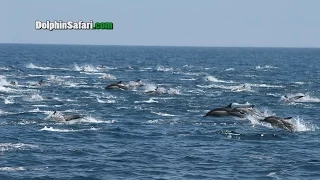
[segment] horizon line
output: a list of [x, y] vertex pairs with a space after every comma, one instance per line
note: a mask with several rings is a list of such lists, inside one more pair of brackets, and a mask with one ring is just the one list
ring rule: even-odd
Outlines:
[[207, 46], [197, 45], [193, 46], [189, 45], [137, 45], [127, 45], [119, 44], [121, 45], [103, 44], [76, 44], [64, 43], [60, 44], [54, 43], [21, 43], [5, 42], [7, 43], [0, 42], [0, 46], [1, 44], [5, 44], [30, 45], [58, 45], [77, 46], [121, 46], [140, 47], [189, 47], [208, 48], [285, 48], [310, 49], [319, 49], [320, 47], [308, 47], [290, 46]]

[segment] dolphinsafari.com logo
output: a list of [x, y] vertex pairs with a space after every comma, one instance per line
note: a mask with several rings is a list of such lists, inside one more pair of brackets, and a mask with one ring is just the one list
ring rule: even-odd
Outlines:
[[56, 21], [57, 20], [50, 22], [52, 21], [44, 21], [46, 22], [38, 21], [39, 20], [35, 21], [35, 29], [38, 30], [51, 30], [49, 31], [58, 30], [113, 30], [113, 23], [111, 22], [96, 22], [92, 21], [92, 20], [88, 22], [80, 21]]

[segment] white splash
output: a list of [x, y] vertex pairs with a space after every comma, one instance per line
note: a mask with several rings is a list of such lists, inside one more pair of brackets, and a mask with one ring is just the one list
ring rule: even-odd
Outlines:
[[102, 76], [101, 76], [98, 78], [105, 79], [113, 80], [117, 79], [114, 75], [108, 74], [103, 73]]
[[77, 71], [82, 71], [83, 69], [79, 66], [76, 64], [74, 64], [74, 70]]
[[97, 97], [98, 98], [96, 98], [99, 103], [116, 103], [116, 100], [101, 100], [101, 99]]
[[176, 116], [176, 115], [165, 113], [160, 112], [156, 112], [152, 111], [153, 114], [156, 114], [160, 116], [170, 116], [168, 117]]
[[141, 101], [134, 101], [134, 103], [158, 103], [158, 101], [155, 101], [154, 98], [150, 98], [149, 100]]
[[172, 72], [173, 70], [174, 69], [170, 67], [158, 66], [157, 69], [157, 71], [164, 72]]
[[193, 81], [197, 79], [194, 78], [189, 78], [191, 79], [185, 78], [180, 78], [180, 80], [187, 81]]
[[[288, 94], [284, 96], [281, 96], [279, 102], [293, 103], [296, 102], [320, 102], [320, 98], [310, 96], [309, 94], [297, 93], [293, 94]], [[303, 96], [297, 99], [294, 97], [300, 97], [298, 96]]]
[[271, 88], [283, 88], [286, 86], [279, 85], [275, 85], [261, 84], [250, 84], [250, 86], [255, 87]]
[[45, 126], [44, 128], [40, 129], [40, 131], [46, 131], [61, 132], [72, 132], [87, 131], [95, 131], [100, 129], [98, 128], [96, 128], [92, 127], [88, 129], [80, 129], [76, 130], [72, 129], [62, 129], [50, 127]]
[[305, 84], [305, 82], [293, 82], [296, 84], [301, 85]]
[[147, 83], [147, 85], [146, 83], [143, 87], [144, 92], [152, 91], [156, 89], [157, 86], [156, 85]]
[[278, 67], [266, 65], [264, 66], [256, 66], [255, 69], [259, 70], [259, 69], [263, 70], [264, 69], [277, 69]]
[[145, 123], [152, 124], [162, 124], [163, 122], [163, 120], [159, 120], [158, 119], [154, 120], [149, 120]]
[[32, 63], [28, 63], [30, 64], [26, 65], [26, 68], [32, 69], [36, 69], [47, 70], [54, 69], [50, 67], [45, 67], [37, 66]]
[[0, 143], [0, 150], [1, 152], [13, 150], [24, 150], [38, 147], [39, 146], [29, 144], [19, 143]]
[[247, 84], [237, 86], [233, 86], [231, 90], [232, 91], [239, 92], [246, 91], [253, 92], [253, 90], [251, 88], [250, 84], [249, 84], [245, 83]]
[[4, 104], [14, 104], [14, 100], [11, 98], [5, 98], [4, 100]]
[[292, 119], [291, 120], [291, 121], [299, 132], [302, 131], [316, 131], [314, 130], [319, 129], [316, 125], [306, 122], [302, 119], [300, 117], [296, 117]]
[[10, 85], [10, 82], [8, 82], [5, 76], [0, 75], [0, 86], [4, 86], [5, 85], [6, 86]]
[[86, 65], [83, 67], [84, 71], [89, 72], [98, 72], [98, 70], [94, 67], [91, 65]]
[[23, 167], [0, 167], [0, 171], [24, 171], [27, 170]]
[[0, 70], [9, 70], [9, 68], [5, 67], [0, 67]]
[[48, 127], [46, 126], [43, 128], [39, 130], [42, 131], [46, 131], [61, 132], [75, 132], [80, 130], [66, 129], [56, 129], [52, 127]]
[[170, 87], [167, 91], [168, 94], [177, 94], [175, 95], [180, 94], [181, 94], [179, 89], [171, 88]]
[[99, 70], [93, 66], [91, 65], [78, 66], [75, 62], [74, 66], [74, 70], [77, 71], [93, 72], [98, 72]]
[[227, 68], [226, 71], [234, 71], [236, 69], [232, 68]]
[[25, 100], [28, 101], [42, 101], [44, 99], [41, 95], [37, 94], [34, 94], [29, 97], [26, 97]]
[[215, 76], [206, 76], [205, 79], [206, 81], [215, 82], [225, 82], [227, 81], [217, 79]]

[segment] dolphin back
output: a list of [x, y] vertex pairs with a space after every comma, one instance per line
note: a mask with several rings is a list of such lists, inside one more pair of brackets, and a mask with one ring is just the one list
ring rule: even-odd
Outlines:
[[76, 115], [65, 115], [64, 117], [65, 121], [71, 121], [69, 120], [79, 119], [83, 117], [84, 116]]

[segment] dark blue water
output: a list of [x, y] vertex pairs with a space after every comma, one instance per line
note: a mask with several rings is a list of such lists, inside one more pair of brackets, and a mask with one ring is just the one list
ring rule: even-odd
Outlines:
[[[320, 179], [319, 105], [320, 101], [320, 49], [258, 48], [207, 48], [185, 47], [136, 47], [114, 46], [30, 45], [0, 44], [0, 126], [1, 130], [0, 151], [0, 179], [176, 179]], [[237, 118], [233, 117], [202, 117], [211, 109], [227, 105], [232, 102], [252, 104], [266, 116], [275, 115], [283, 117], [292, 116], [291, 122], [298, 128], [293, 133], [258, 122], [256, 117]], [[104, 90], [107, 85], [120, 81], [130, 84], [140, 78], [146, 86], [124, 90]], [[55, 121], [51, 116], [53, 111], [65, 114], [81, 114], [83, 118], [66, 122]], [[292, 96], [301, 94], [305, 96], [298, 101], [289, 103], [282, 100], [284, 95]], [[164, 93], [159, 95], [144, 93], [157, 87]], [[42, 79], [46, 84], [42, 86], [34, 85]], [[15, 81], [19, 85], [11, 85], [10, 81]], [[241, 89], [244, 84], [247, 88]]]

